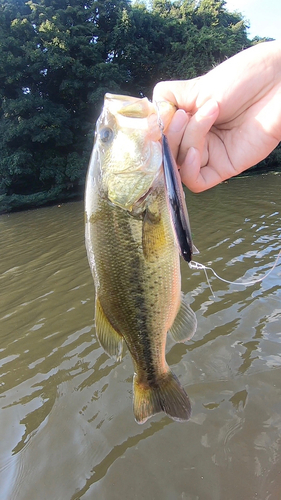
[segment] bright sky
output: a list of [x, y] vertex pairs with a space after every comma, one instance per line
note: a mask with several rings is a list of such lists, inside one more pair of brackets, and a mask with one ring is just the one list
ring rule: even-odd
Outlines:
[[226, 6], [228, 10], [239, 11], [249, 22], [250, 26], [248, 33], [249, 38], [253, 38], [254, 36], [275, 38], [277, 40], [281, 40], [281, 0], [226, 0], [227, 5]]

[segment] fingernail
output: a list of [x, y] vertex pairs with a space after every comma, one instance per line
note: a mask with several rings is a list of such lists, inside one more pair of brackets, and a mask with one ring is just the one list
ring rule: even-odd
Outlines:
[[184, 126], [186, 125], [188, 116], [184, 110], [180, 109], [178, 110], [177, 110], [169, 126], [169, 133], [176, 133], [181, 132]]
[[198, 110], [201, 116], [205, 117], [210, 116], [218, 111], [218, 104], [216, 100], [212, 99], [211, 99], [207, 101], [206, 101]]

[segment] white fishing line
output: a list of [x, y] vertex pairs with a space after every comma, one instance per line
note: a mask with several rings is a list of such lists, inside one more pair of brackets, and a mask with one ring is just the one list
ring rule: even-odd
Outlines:
[[266, 274], [261, 277], [254, 280], [248, 281], [230, 281], [223, 278], [216, 273], [213, 268], [209, 266], [205, 266], [205, 265], [192, 260], [192, 261], [189, 262], [189, 266], [191, 269], [200, 270], [204, 270], [207, 282], [213, 296], [214, 296], [214, 293], [210, 283], [207, 271], [208, 270], [212, 272], [216, 278], [228, 284], [232, 284], [240, 286], [248, 286], [253, 285], [264, 280], [267, 276], [268, 277], [275, 268], [278, 262], [281, 252], [281, 250], [280, 250], [274, 263], [272, 267]]

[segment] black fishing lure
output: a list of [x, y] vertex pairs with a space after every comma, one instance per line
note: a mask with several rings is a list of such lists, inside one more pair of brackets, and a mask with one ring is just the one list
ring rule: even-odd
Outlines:
[[194, 248], [193, 246], [190, 226], [188, 214], [185, 201], [185, 197], [182, 186], [180, 175], [177, 166], [170, 150], [166, 136], [162, 133], [163, 164], [166, 189], [169, 205], [170, 214], [180, 253], [185, 261], [191, 262]]

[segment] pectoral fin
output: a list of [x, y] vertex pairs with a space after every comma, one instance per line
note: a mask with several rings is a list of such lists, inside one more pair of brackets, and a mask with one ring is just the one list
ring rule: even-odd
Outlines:
[[157, 258], [162, 254], [166, 244], [166, 234], [164, 225], [163, 220], [157, 206], [151, 206], [146, 211], [143, 221], [142, 241], [143, 247], [143, 253], [147, 262]]
[[96, 304], [95, 316], [96, 334], [98, 339], [101, 345], [107, 354], [119, 361], [122, 357], [123, 343], [123, 338], [113, 327], [109, 321], [105, 314], [98, 298], [97, 297]]
[[181, 304], [177, 315], [172, 326], [169, 330], [175, 342], [185, 342], [191, 339], [196, 331], [197, 325], [197, 319], [195, 313], [187, 302], [186, 298], [183, 293], [181, 299]]

